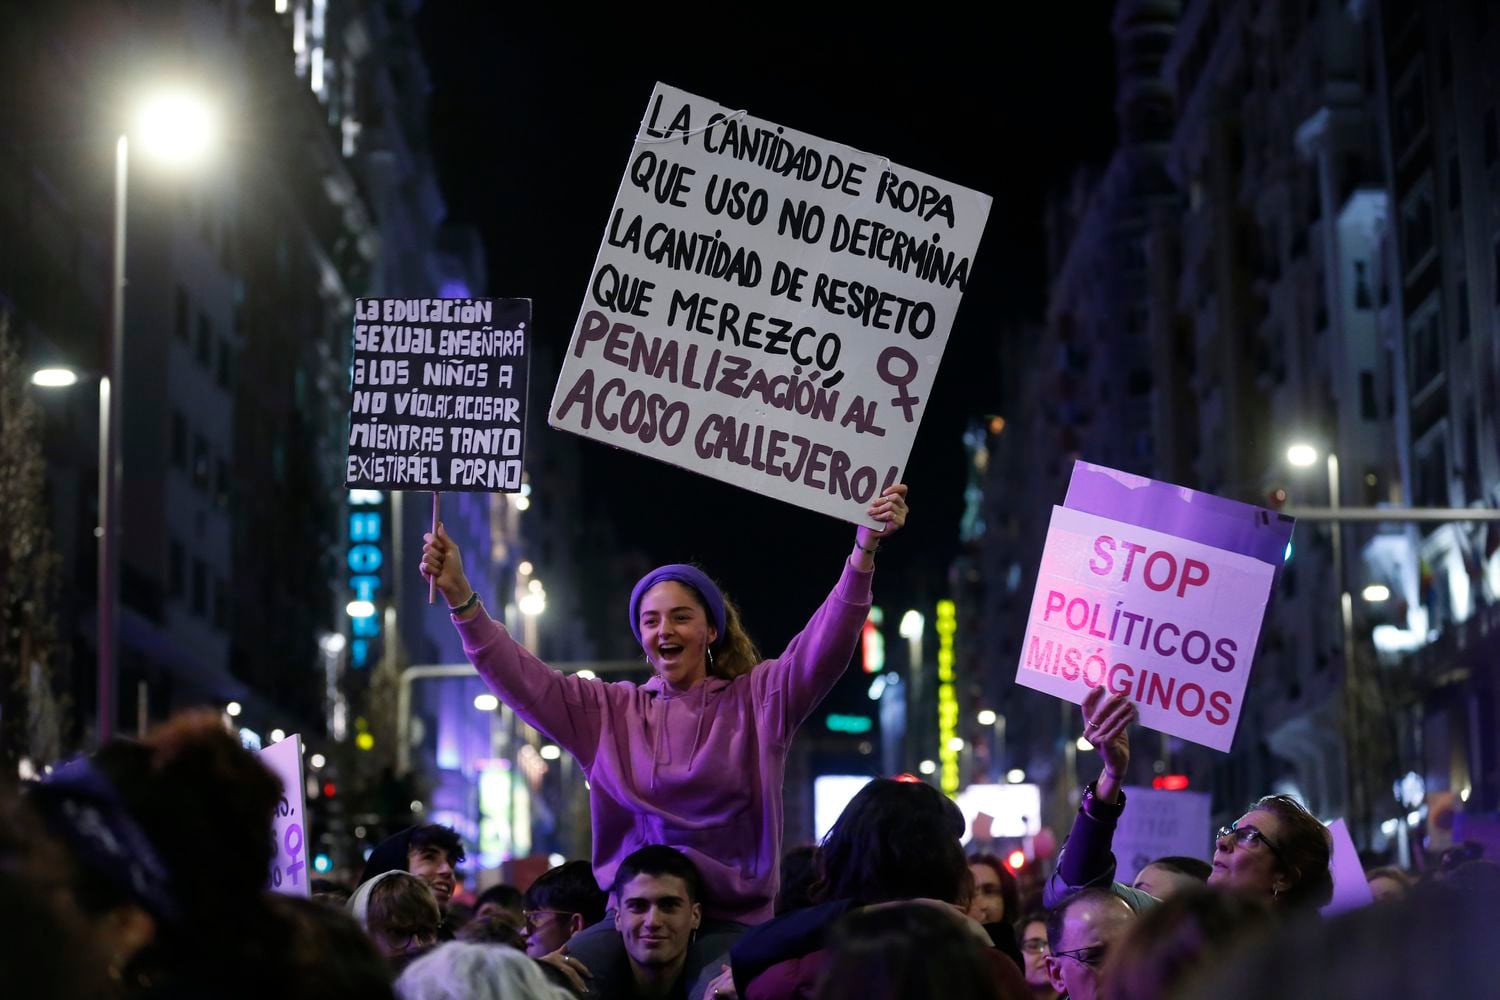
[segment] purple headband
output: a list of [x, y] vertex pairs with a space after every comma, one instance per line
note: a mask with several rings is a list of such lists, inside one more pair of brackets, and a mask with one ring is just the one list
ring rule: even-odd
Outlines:
[[709, 577], [697, 568], [686, 564], [668, 564], [657, 568], [646, 575], [634, 586], [629, 602], [630, 626], [638, 644], [643, 644], [639, 617], [640, 604], [647, 591], [660, 582], [670, 580], [685, 584], [693, 588], [701, 596], [718, 635], [709, 648], [717, 647], [724, 639], [726, 634], [726, 616], [723, 596], [719, 589]]

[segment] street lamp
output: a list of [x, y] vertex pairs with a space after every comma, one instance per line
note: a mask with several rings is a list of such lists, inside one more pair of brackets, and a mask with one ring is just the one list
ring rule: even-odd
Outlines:
[[[116, 706], [119, 562], [118, 542], [122, 460], [118, 438], [122, 419], [126, 261], [126, 218], [130, 135], [134, 132], [144, 152], [153, 159], [167, 165], [188, 166], [201, 162], [214, 143], [213, 115], [206, 101], [187, 90], [160, 90], [141, 102], [129, 128], [116, 138], [115, 155], [110, 334], [106, 376], [100, 378], [99, 552], [97, 570], [97, 737], [101, 745], [113, 737]], [[55, 371], [39, 374], [38, 385], [72, 385]]]

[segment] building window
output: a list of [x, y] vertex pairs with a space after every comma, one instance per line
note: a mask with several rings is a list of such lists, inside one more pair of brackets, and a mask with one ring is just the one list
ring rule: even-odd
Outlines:
[[1417, 460], [1416, 505], [1426, 507], [1449, 507], [1447, 459], [1442, 434], [1438, 433], [1428, 448], [1418, 454]]
[[1430, 186], [1424, 186], [1410, 197], [1403, 209], [1402, 222], [1402, 237], [1405, 273], [1409, 276], [1419, 268], [1436, 249], [1435, 224]]
[[1419, 64], [1399, 85], [1393, 99], [1394, 108], [1396, 149], [1398, 159], [1402, 159], [1425, 134], [1427, 126], [1425, 84], [1425, 72]]
[[212, 353], [213, 337], [211, 324], [209, 319], [205, 313], [200, 312], [198, 318], [196, 359], [199, 363], [206, 367], [212, 366]]
[[208, 574], [207, 567], [201, 559], [193, 559], [193, 565], [191, 599], [191, 609], [194, 614], [200, 616], [206, 616], [208, 611]]
[[176, 338], [183, 342], [189, 342], [189, 316], [190, 310], [187, 292], [182, 286], [177, 285], [175, 295], [174, 330]]
[[181, 412], [174, 408], [171, 413], [171, 435], [170, 448], [172, 465], [180, 470], [186, 470], [188, 449], [187, 442], [188, 435], [185, 419]]
[[1442, 373], [1442, 345], [1441, 312], [1435, 302], [1427, 308], [1419, 311], [1410, 323], [1408, 330], [1408, 362], [1412, 378], [1411, 387], [1412, 395], [1417, 396]]
[[207, 489], [210, 483], [211, 469], [211, 461], [208, 443], [200, 436], [194, 435], [192, 478], [194, 487], [200, 489]]
[[1379, 416], [1374, 373], [1368, 369], [1360, 372], [1360, 383], [1361, 417], [1366, 420], [1378, 420]]
[[170, 597], [180, 599], [185, 595], [186, 589], [185, 564], [185, 553], [182, 544], [173, 539], [169, 544], [168, 588]]

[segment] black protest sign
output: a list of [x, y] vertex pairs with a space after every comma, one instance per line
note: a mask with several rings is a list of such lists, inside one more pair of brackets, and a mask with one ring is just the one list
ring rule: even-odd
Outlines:
[[355, 308], [352, 401], [346, 480], [347, 488], [411, 490], [517, 492], [521, 490], [531, 310], [530, 299], [425, 299], [361, 298]]

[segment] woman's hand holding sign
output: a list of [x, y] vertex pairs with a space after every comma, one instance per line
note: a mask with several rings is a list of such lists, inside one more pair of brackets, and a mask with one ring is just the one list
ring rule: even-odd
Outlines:
[[866, 515], [874, 520], [885, 522], [881, 531], [862, 525], [857, 528], [854, 558], [854, 565], [861, 570], [873, 569], [873, 557], [880, 543], [903, 526], [909, 512], [906, 501], [907, 485], [898, 483], [886, 488], [867, 508]]
[[1103, 762], [1103, 770], [1095, 786], [1096, 793], [1104, 802], [1119, 802], [1119, 794], [1130, 760], [1130, 749], [1128, 727], [1138, 719], [1136, 706], [1124, 695], [1108, 695], [1103, 685], [1092, 689], [1081, 704], [1085, 726], [1084, 737], [1099, 753]]

